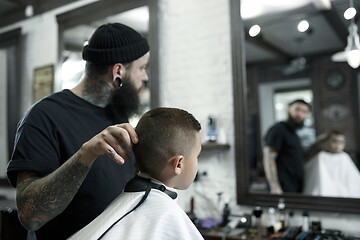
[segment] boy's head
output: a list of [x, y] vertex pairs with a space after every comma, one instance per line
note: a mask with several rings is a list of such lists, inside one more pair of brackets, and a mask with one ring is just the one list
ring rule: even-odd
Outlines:
[[345, 136], [344, 134], [340, 132], [335, 130], [331, 130], [328, 134], [326, 140], [325, 147], [326, 145], [326, 150], [332, 153], [339, 153], [343, 151], [345, 147]]
[[136, 159], [137, 165], [140, 171], [146, 173], [155, 178], [161, 181], [168, 186], [179, 189], [187, 189], [194, 179], [197, 171], [197, 159], [201, 150], [201, 137], [200, 133], [201, 127], [200, 123], [189, 113], [183, 110], [174, 108], [156, 108], [149, 111], [142, 116], [135, 128], [139, 138], [138, 144], [135, 144], [133, 149]]

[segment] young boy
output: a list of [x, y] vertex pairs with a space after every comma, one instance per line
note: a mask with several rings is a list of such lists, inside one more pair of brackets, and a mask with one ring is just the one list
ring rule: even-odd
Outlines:
[[140, 173], [128, 183], [120, 196], [111, 203], [104, 212], [89, 224], [71, 237], [71, 239], [82, 239], [86, 240], [95, 239], [129, 239], [133, 240], [140, 239], [168, 240], [173, 239], [204, 239], [187, 215], [173, 199], [177, 196], [175, 189], [186, 190], [194, 179], [197, 171], [198, 159], [201, 149], [200, 123], [188, 112], [174, 108], [156, 108], [145, 113], [141, 118], [136, 127], [139, 141], [133, 148]]
[[340, 153], [344, 151], [345, 145], [345, 135], [335, 130], [332, 130], [328, 132], [325, 142], [325, 151], [332, 153]]
[[334, 129], [322, 134], [317, 137], [315, 143], [307, 150], [308, 158], [307, 160], [309, 160], [317, 154], [322, 151], [325, 151], [331, 153], [338, 153], [343, 152], [343, 151], [345, 147], [345, 135], [342, 133]]

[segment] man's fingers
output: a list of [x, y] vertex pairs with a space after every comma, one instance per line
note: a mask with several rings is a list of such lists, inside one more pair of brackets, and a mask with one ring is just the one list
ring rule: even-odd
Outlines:
[[129, 136], [130, 136], [131, 142], [135, 144], [138, 143], [138, 136], [135, 130], [132, 126], [132, 125], [128, 123], [123, 123], [125, 124], [118, 124], [115, 126], [125, 129]]
[[123, 164], [125, 163], [125, 159], [120, 156], [114, 149], [109, 149], [106, 154], [108, 154], [106, 155], [117, 163], [122, 165]]

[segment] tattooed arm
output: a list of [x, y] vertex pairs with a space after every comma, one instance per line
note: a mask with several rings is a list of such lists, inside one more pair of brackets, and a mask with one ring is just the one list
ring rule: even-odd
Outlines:
[[120, 124], [109, 127], [84, 144], [75, 154], [56, 170], [47, 176], [40, 178], [36, 173], [27, 171], [19, 172], [17, 179], [17, 196], [16, 196], [19, 219], [23, 226], [29, 230], [35, 231], [62, 212], [66, 208], [73, 198], [87, 175], [91, 166], [98, 156], [106, 154], [117, 163], [122, 164], [129, 158], [121, 144], [123, 143], [128, 150], [132, 150], [132, 143], [137, 143], [137, 136], [135, 131], [130, 124]]
[[271, 193], [280, 194], [284, 193], [283, 192], [279, 183], [277, 169], [276, 161], [275, 160], [278, 154], [277, 153], [274, 149], [268, 146], [265, 146], [263, 152], [263, 158], [265, 174], [270, 186]]

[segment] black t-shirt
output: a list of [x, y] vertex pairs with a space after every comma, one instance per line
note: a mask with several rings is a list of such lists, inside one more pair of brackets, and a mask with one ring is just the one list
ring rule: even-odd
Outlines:
[[[41, 176], [46, 176], [55, 170], [77, 152], [84, 143], [109, 126], [114, 124], [128, 121], [126, 116], [120, 116], [117, 120], [104, 108], [98, 107], [78, 97], [69, 90], [64, 90], [47, 97], [32, 106], [19, 124], [15, 141], [14, 152], [7, 169], [8, 178], [12, 185], [16, 187], [16, 180], [17, 172], [26, 170], [36, 172]], [[119, 165], [105, 155], [98, 157], [77, 193], [67, 208], [58, 216], [36, 231], [37, 239], [65, 239], [90, 222], [104, 210], [121, 192], [126, 184], [134, 175], [134, 158], [123, 165]]]
[[278, 154], [276, 161], [279, 181], [283, 191], [286, 192], [302, 192], [303, 182], [304, 169], [303, 156], [303, 150], [299, 139], [295, 131], [292, 127], [288, 125], [284, 122], [280, 122], [272, 126], [267, 133], [265, 138], [265, 142], [266, 146], [272, 147]]

